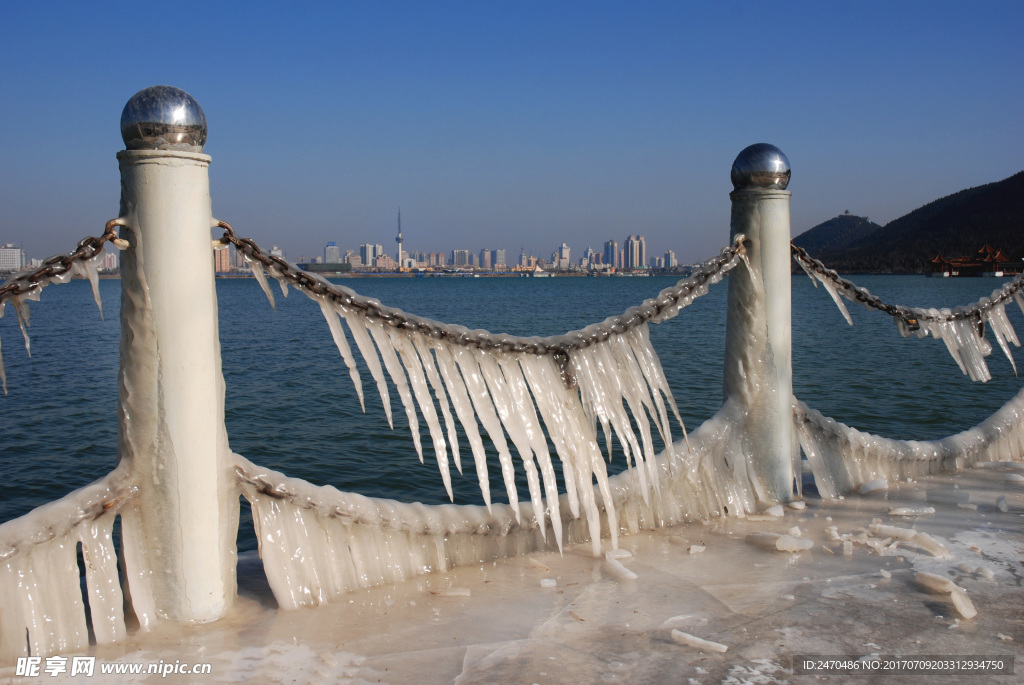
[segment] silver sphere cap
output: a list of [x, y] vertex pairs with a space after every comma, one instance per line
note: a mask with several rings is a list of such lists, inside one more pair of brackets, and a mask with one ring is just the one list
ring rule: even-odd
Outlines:
[[736, 158], [731, 169], [731, 180], [736, 190], [753, 189], [768, 189], [785, 190], [790, 180], [791, 172], [788, 158], [778, 147], [765, 143], [757, 143], [742, 150]]
[[174, 86], [160, 85], [143, 89], [132, 96], [123, 109], [120, 122], [122, 138], [128, 150], [150, 150], [154, 149], [202, 152], [207, 136], [207, 121], [202, 108], [190, 94]]

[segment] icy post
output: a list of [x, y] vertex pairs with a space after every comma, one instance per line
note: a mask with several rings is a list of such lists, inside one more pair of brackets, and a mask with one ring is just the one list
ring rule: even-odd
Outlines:
[[120, 233], [131, 245], [122, 255], [121, 353], [119, 379], [119, 460], [129, 468], [140, 494], [122, 512], [126, 573], [133, 606], [144, 629], [159, 618], [182, 622], [205, 622], [219, 619], [233, 602], [236, 590], [235, 566], [238, 495], [230, 463], [224, 417], [224, 382], [222, 377], [211, 241], [212, 220], [208, 170], [210, 157], [201, 153], [207, 132], [205, 115], [197, 102], [183, 90], [159, 85], [136, 93], [125, 105], [120, 125], [127, 150], [118, 153], [122, 183], [121, 214], [128, 226]]
[[760, 143], [745, 148], [736, 158], [730, 175], [735, 189], [732, 193], [731, 237], [745, 233], [747, 269], [735, 269], [729, 280], [724, 386], [726, 409], [739, 424], [742, 436], [742, 454], [734, 462], [734, 468], [747, 468], [759, 501], [766, 503], [792, 500], [799, 455], [793, 419], [791, 324], [790, 192], [786, 191], [791, 172], [788, 160], [781, 150], [771, 145]]

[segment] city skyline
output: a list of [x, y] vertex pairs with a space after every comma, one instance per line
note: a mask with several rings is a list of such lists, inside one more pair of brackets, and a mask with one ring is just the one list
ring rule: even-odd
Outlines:
[[[0, 116], [0, 242], [20, 241], [32, 255], [70, 251], [82, 236], [96, 234], [118, 210], [121, 108], [135, 92], [155, 84], [174, 84], [195, 96], [208, 116], [212, 212], [258, 243], [286, 245], [291, 254], [317, 255], [330, 239], [349, 247], [373, 239], [394, 248], [395, 207], [401, 206], [406, 246], [504, 245], [545, 256], [563, 240], [578, 253], [590, 241], [635, 234], [688, 262], [709, 258], [728, 242], [730, 166], [737, 153], [752, 143], [769, 142], [781, 148], [791, 161], [794, 235], [848, 210], [883, 225], [939, 197], [1011, 176], [1024, 166], [1024, 138], [1018, 134], [1024, 45], [1015, 29], [1024, 23], [1024, 3], [929, 3], [927, 13], [914, 3], [796, 3], [770, 8], [752, 3], [535, 3], [462, 5], [397, 2], [280, 7], [182, 1], [176, 7], [196, 22], [155, 25], [148, 17], [103, 5], [20, 3], [7, 8], [0, 29], [0, 80], [8, 106]], [[98, 41], [115, 37], [124, 50], [96, 49]]]

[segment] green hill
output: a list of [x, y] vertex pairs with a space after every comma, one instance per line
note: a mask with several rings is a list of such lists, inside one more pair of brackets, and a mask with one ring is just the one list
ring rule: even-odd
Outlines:
[[986, 243], [1003, 251], [1015, 261], [1024, 257], [1024, 170], [1002, 181], [964, 190], [934, 201], [881, 227], [862, 218], [844, 215], [828, 221], [799, 235], [794, 242], [839, 272], [918, 273], [928, 271], [931, 260], [938, 254], [948, 258], [974, 254]]

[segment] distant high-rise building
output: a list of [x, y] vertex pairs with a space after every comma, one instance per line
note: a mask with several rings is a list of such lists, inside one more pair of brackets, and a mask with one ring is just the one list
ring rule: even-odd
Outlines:
[[274, 244], [271, 249], [270, 254], [279, 258], [284, 259], [285, 257], [285, 253], [278, 245]]
[[664, 256], [664, 264], [665, 268], [674, 268], [678, 266], [678, 262], [675, 255], [674, 251], [668, 249]]
[[564, 270], [569, 268], [571, 264], [570, 257], [570, 248], [564, 241], [553, 255], [552, 261], [555, 267], [555, 268]]
[[499, 269], [507, 267], [506, 256], [506, 249], [496, 249], [493, 253], [492, 259], [492, 263], [494, 267]]
[[489, 249], [481, 249], [479, 256], [479, 264], [480, 268], [485, 269], [492, 269], [492, 251]]
[[[109, 272], [114, 272], [119, 270], [119, 250], [105, 250], [100, 268]], [[225, 249], [217, 252], [222, 252], [226, 253], [230, 261], [230, 253], [234, 251], [233, 245]], [[228, 267], [225, 271], [230, 270], [230, 262], [229, 260]]]
[[463, 249], [457, 249], [452, 251], [452, 257], [451, 262], [453, 266], [470, 266], [470, 251]]
[[28, 260], [25, 251], [21, 248], [13, 244], [5, 244], [0, 247], [0, 272], [11, 272], [20, 270], [28, 266]]
[[644, 236], [639, 236], [629, 235], [626, 240], [624, 246], [624, 252], [625, 256], [623, 266], [626, 269], [642, 269], [646, 264], [646, 246]]
[[329, 241], [324, 249], [324, 263], [338, 263], [341, 261], [340, 250], [335, 241]]
[[604, 263], [613, 268], [621, 268], [621, 263], [619, 257], [619, 250], [617, 242], [613, 240], [608, 240], [604, 245]]
[[215, 273], [227, 273], [231, 271], [230, 246], [225, 246], [224, 248], [214, 250], [214, 269]]
[[383, 253], [383, 251], [378, 253], [374, 244], [364, 244], [360, 246], [360, 253], [361, 263], [364, 265], [371, 266], [375, 264], [376, 257]]

